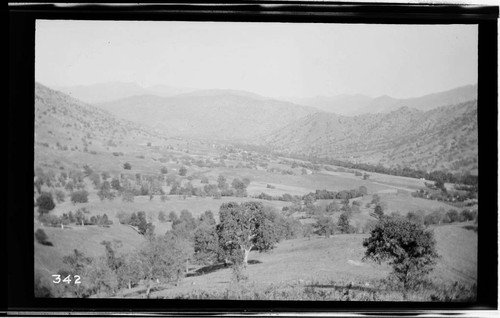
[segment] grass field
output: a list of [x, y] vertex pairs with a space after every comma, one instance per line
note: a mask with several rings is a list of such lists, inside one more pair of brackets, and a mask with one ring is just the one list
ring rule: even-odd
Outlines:
[[[336, 235], [329, 238], [305, 238], [290, 240], [282, 242], [270, 253], [263, 253], [251, 252], [247, 271], [249, 278], [249, 284], [259, 289], [269, 288], [273, 286], [293, 286], [303, 288], [312, 282], [319, 285], [337, 282], [341, 285], [345, 283], [356, 282], [365, 286], [373, 286], [374, 282], [384, 279], [391, 270], [388, 266], [363, 261], [364, 249], [361, 242], [368, 235], [356, 234]], [[438, 251], [441, 256], [435, 270], [430, 275], [431, 280], [446, 283], [460, 282], [464, 284], [475, 284], [477, 275], [477, 233], [463, 228], [466, 223], [441, 226], [433, 228], [436, 238]], [[153, 297], [175, 298], [182, 294], [197, 293], [210, 293], [231, 288], [233, 284], [231, 269], [227, 268], [221, 268], [210, 273], [198, 276], [187, 277], [176, 287], [171, 286], [153, 293]], [[395, 296], [395, 300], [400, 300], [399, 296]]]
[[119, 224], [115, 224], [107, 228], [92, 226], [68, 226], [63, 229], [36, 225], [35, 228], [40, 228], [44, 230], [48, 237], [47, 241], [52, 243], [53, 246], [42, 245], [35, 242], [35, 268], [41, 269], [43, 273], [49, 275], [56, 274], [58, 270], [64, 267], [62, 260], [63, 256], [69, 255], [73, 253], [74, 249], [81, 251], [87, 256], [96, 257], [104, 254], [104, 246], [100, 243], [105, 240], [111, 241], [118, 240], [123, 243], [122, 250], [124, 254], [137, 248], [144, 241], [144, 237], [128, 226]]
[[185, 200], [182, 196], [170, 195], [168, 200], [162, 202], [159, 196], [155, 196], [151, 201], [148, 196], [136, 196], [133, 202], [123, 202], [120, 198], [116, 198], [112, 201], [101, 201], [96, 197], [89, 196], [89, 203], [80, 203], [74, 204], [70, 202], [64, 202], [58, 205], [51, 213], [58, 215], [71, 211], [75, 212], [78, 208], [87, 208], [90, 212], [89, 216], [96, 215], [101, 215], [105, 213], [114, 221], [119, 222], [115, 215], [119, 212], [133, 212], [144, 211], [148, 215], [155, 219], [160, 211], [166, 212], [167, 216], [169, 212], [174, 211], [178, 214], [184, 209], [189, 210], [196, 219], [207, 210], [211, 210], [218, 219], [218, 212], [221, 205], [226, 202], [235, 202], [239, 203], [249, 201], [254, 201], [261, 202], [266, 206], [274, 207], [279, 210], [291, 203], [280, 201], [271, 201], [247, 198], [229, 197], [223, 197], [220, 199], [214, 199], [211, 197], [186, 197]]

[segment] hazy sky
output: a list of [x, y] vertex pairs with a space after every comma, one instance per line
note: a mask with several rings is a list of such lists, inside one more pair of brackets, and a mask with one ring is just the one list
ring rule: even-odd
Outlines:
[[245, 90], [272, 97], [303, 97], [357, 93], [372, 96], [388, 95], [401, 98], [423, 95], [477, 82], [477, 25], [439, 25], [435, 26], [387, 25], [306, 24], [272, 23], [159, 22], [97, 21], [56, 21], [38, 20], [36, 26], [36, 41], [35, 76], [37, 81], [49, 86], [62, 86], [83, 85], [114, 81], [135, 82], [143, 86], [162, 84], [169, 86], [208, 89], [213, 88]]

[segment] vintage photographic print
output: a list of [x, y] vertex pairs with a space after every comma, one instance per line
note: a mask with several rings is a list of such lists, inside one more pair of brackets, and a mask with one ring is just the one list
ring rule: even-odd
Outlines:
[[441, 25], [155, 21], [41, 20], [36, 21], [35, 43], [34, 227], [35, 296], [61, 298], [212, 299], [236, 300], [474, 302], [477, 298], [478, 229], [478, 128], [477, 111], [478, 55], [478, 27], [474, 24]]

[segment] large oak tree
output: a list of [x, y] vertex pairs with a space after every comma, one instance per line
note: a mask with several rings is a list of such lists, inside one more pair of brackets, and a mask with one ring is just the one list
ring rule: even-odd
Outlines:
[[266, 212], [262, 203], [258, 202], [246, 202], [239, 204], [232, 202], [221, 204], [219, 215], [221, 221], [217, 226], [217, 232], [219, 239], [220, 252], [224, 258], [229, 259], [234, 262], [247, 264], [248, 260], [248, 256], [251, 250], [266, 251], [273, 249], [278, 240], [278, 234], [270, 217]]

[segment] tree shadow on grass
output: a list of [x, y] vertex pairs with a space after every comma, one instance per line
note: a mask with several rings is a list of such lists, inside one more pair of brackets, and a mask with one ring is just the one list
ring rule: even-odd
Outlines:
[[[218, 271], [226, 268], [230, 268], [232, 266], [229, 264], [219, 263], [221, 264], [217, 264], [205, 266], [200, 268], [193, 272], [188, 273], [185, 277], [190, 277], [203, 275]], [[262, 262], [258, 260], [248, 260], [248, 265], [260, 264]]]
[[476, 225], [465, 225], [467, 226], [463, 226], [461, 227], [467, 230], [472, 230], [477, 233], [478, 229], [478, 226]]

